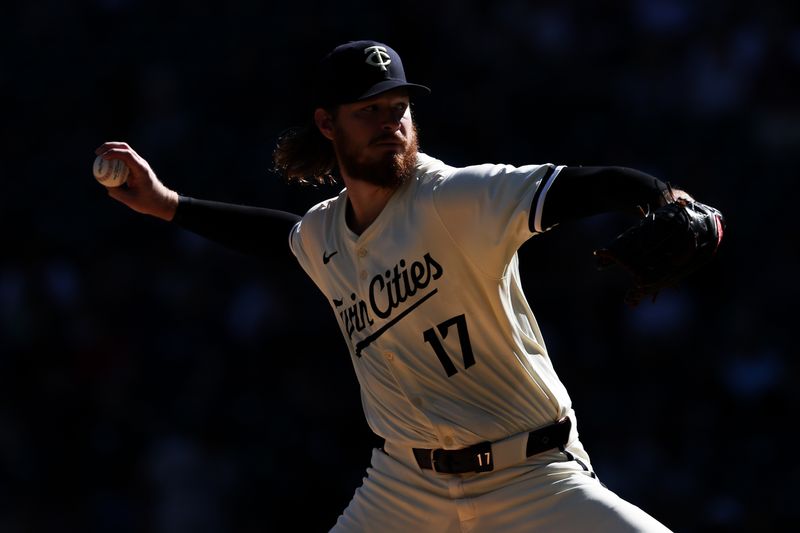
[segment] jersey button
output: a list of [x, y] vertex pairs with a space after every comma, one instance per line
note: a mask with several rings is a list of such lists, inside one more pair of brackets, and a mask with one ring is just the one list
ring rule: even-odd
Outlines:
[[392, 361], [394, 357], [393, 353], [389, 352], [385, 352], [384, 354], [385, 358], [389, 361]]
[[365, 269], [360, 272], [360, 277], [362, 280], [366, 280], [368, 275]]
[[454, 442], [454, 440], [452, 437], [448, 436], [446, 436], [443, 441], [444, 445], [447, 446], [452, 446]]
[[365, 257], [367, 254], [367, 249], [365, 248], [361, 248], [357, 250], [357, 255], [361, 258]]

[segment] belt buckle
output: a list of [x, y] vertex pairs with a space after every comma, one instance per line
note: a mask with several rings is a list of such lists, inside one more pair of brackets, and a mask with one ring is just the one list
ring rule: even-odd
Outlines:
[[431, 466], [434, 471], [440, 473], [453, 473], [450, 468], [450, 462], [443, 459], [442, 453], [444, 450], [440, 448], [436, 449], [431, 449]]

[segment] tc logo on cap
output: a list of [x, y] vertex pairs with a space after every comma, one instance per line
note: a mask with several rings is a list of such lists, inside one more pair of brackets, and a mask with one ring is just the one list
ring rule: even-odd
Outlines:
[[365, 61], [369, 65], [377, 67], [384, 71], [387, 71], [387, 66], [391, 64], [391, 59], [385, 47], [381, 46], [370, 46], [364, 49], [364, 53], [368, 55]]

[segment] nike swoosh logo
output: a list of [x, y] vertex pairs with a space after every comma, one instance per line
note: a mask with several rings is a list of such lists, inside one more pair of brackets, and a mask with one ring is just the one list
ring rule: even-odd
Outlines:
[[332, 257], [338, 253], [338, 250], [333, 252], [328, 255], [324, 250], [323, 253], [323, 264], [328, 264]]

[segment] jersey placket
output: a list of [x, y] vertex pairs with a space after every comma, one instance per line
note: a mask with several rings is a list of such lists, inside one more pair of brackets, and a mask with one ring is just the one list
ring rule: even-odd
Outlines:
[[[403, 347], [395, 347], [382, 340], [376, 342], [371, 352], [383, 359], [386, 367], [394, 379], [396, 385], [404, 396], [407, 404], [399, 407], [406, 413], [413, 413], [420, 425], [432, 429], [443, 446], [451, 447], [455, 442], [451, 428], [433, 422], [426, 412], [426, 406], [430, 405], [428, 399], [400, 356]], [[362, 237], [361, 242], [356, 242], [353, 255], [359, 276], [359, 292], [365, 297], [370, 294], [370, 285], [374, 277], [382, 275], [384, 269], [371, 259], [370, 247]], [[378, 252], [377, 256], [383, 255]]]
[[393, 373], [415, 414], [417, 419], [434, 431], [438, 438], [439, 447], [450, 449], [462, 447], [459, 443], [452, 426], [437, 420], [439, 418], [428, 414], [434, 400], [423, 392], [417, 381], [407, 367], [395, 357], [391, 360]]

